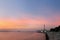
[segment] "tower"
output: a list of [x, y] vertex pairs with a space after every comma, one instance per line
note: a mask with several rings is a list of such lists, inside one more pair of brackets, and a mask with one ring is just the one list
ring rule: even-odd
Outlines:
[[44, 32], [45, 30], [45, 23], [44, 25]]
[[46, 32], [45, 25], [44, 23], [44, 27], [43, 32]]

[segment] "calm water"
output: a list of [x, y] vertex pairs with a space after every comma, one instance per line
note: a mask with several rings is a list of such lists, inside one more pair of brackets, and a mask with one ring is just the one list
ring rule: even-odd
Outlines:
[[42, 33], [30, 32], [0, 32], [0, 40], [45, 40], [45, 35]]

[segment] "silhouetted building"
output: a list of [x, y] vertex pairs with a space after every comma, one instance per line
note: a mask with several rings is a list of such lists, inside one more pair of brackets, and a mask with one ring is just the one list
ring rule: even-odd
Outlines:
[[58, 27], [52, 28], [51, 27], [50, 31], [55, 32], [60, 32], [60, 24]]

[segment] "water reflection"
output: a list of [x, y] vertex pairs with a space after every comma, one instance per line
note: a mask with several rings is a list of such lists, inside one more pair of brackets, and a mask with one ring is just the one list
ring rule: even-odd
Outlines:
[[0, 32], [0, 40], [45, 40], [45, 35], [42, 33], [30, 32]]

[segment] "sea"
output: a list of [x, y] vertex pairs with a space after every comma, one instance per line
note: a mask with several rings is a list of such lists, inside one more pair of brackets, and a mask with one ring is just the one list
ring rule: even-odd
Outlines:
[[31, 32], [0, 32], [0, 40], [45, 40], [45, 34], [43, 33]]

